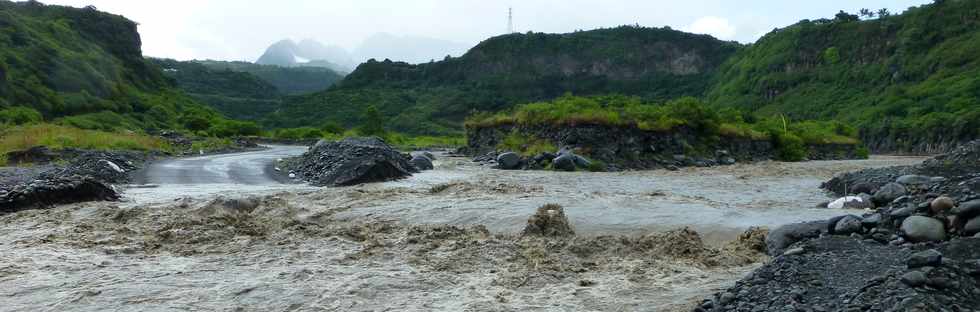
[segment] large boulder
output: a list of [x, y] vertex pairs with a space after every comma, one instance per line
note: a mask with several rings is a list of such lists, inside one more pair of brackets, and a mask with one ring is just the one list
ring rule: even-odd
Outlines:
[[919, 242], [942, 241], [946, 240], [946, 234], [945, 227], [942, 221], [933, 218], [922, 216], [911, 216], [904, 220], [900, 228], [907, 240], [917, 243]]
[[591, 161], [581, 156], [575, 154], [574, 158], [574, 162], [577, 167], [582, 168], [589, 168], [591, 165]]
[[904, 195], [908, 193], [906, 187], [901, 184], [895, 183], [888, 183], [880, 188], [877, 192], [875, 192], [872, 198], [875, 204], [879, 206], [883, 206]]
[[963, 229], [963, 231], [964, 235], [969, 236], [974, 235], [978, 233], [980, 233], [980, 217], [975, 217], [966, 222], [966, 223]]
[[912, 175], [903, 175], [896, 179], [896, 182], [905, 185], [920, 185], [927, 184], [932, 182], [932, 178], [927, 176], [910, 174]]
[[771, 256], [781, 255], [786, 248], [795, 243], [802, 240], [819, 237], [827, 228], [828, 221], [813, 221], [811, 222], [795, 223], [782, 226], [770, 232], [766, 239], [767, 253]]
[[575, 160], [576, 156], [570, 153], [566, 153], [561, 155], [554, 159], [552, 164], [553, 168], [557, 170], [570, 171], [575, 171], [576, 167]]
[[431, 159], [423, 155], [415, 155], [410, 161], [413, 166], [417, 169], [421, 171], [429, 170], [433, 170], [434, 166]]
[[945, 212], [951, 209], [955, 206], [955, 202], [952, 198], [945, 196], [941, 196], [934, 199], [930, 202], [930, 209], [933, 214], [937, 214]]
[[286, 167], [305, 180], [316, 186], [346, 186], [374, 182], [379, 182], [400, 179], [408, 176], [418, 171], [410, 162], [410, 156], [399, 153], [379, 138], [348, 138], [340, 141], [328, 142], [319, 142], [312, 148], [301, 156], [288, 161]]
[[873, 194], [875, 186], [869, 183], [863, 182], [855, 184], [849, 189], [848, 188], [848, 193], [853, 194], [859, 194], [864, 193], [869, 194]]
[[496, 159], [499, 169], [503, 169], [508, 170], [517, 169], [520, 165], [521, 158], [518, 154], [511, 152], [506, 152], [498, 155]]
[[980, 198], [975, 200], [967, 201], [962, 203], [956, 208], [952, 209], [952, 213], [956, 215], [965, 219], [969, 219], [980, 215]]
[[859, 217], [852, 215], [847, 215], [840, 219], [834, 224], [832, 233], [838, 235], [848, 235], [854, 233], [858, 233], [863, 230], [862, 219]]

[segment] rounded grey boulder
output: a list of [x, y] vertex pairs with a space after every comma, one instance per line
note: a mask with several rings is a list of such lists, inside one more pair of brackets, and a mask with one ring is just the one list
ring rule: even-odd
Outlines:
[[946, 239], [946, 234], [943, 222], [932, 218], [921, 216], [911, 216], [904, 220], [900, 228], [904, 233], [907, 240], [917, 243], [919, 242], [942, 241]]
[[500, 169], [510, 170], [511, 169], [516, 169], [520, 164], [520, 156], [517, 154], [512, 152], [508, 152], [499, 155], [496, 160]]
[[980, 233], [980, 217], [974, 217], [966, 223], [963, 229], [965, 235], [967, 236], [976, 234]]
[[848, 235], [854, 233], [860, 233], [863, 227], [861, 220], [858, 216], [848, 215], [842, 218], [836, 222], [834, 226], [834, 230], [833, 234], [840, 235]]
[[812, 221], [807, 222], [784, 225], [770, 232], [765, 241], [767, 249], [767, 253], [771, 256], [777, 256], [782, 254], [784, 249], [799, 241], [807, 239], [819, 237], [824, 230], [828, 227], [828, 222], [824, 221]]
[[582, 168], [588, 168], [591, 164], [591, 162], [585, 158], [577, 155], [574, 155], [574, 162], [577, 167]]
[[865, 183], [861, 182], [863, 183], [858, 183], [853, 185], [848, 191], [848, 193], [853, 194], [859, 194], [863, 193], [870, 194], [874, 193], [874, 186], [868, 183]]
[[427, 157], [423, 155], [415, 155], [410, 161], [411, 164], [421, 171], [428, 170], [433, 170], [434, 166], [431, 160]]
[[931, 183], [932, 179], [933, 178], [925, 176], [919, 175], [904, 175], [896, 179], [896, 182], [905, 185], [919, 185]]
[[553, 168], [558, 170], [569, 171], [575, 171], [576, 168], [575, 159], [576, 156], [571, 154], [564, 154], [559, 156], [553, 160]]
[[891, 202], [907, 193], [907, 189], [902, 184], [894, 183], [888, 183], [882, 187], [872, 196], [872, 200], [879, 206], [882, 206]]
[[928, 266], [938, 266], [942, 264], [942, 254], [938, 251], [934, 249], [931, 249], [912, 254], [906, 262], [909, 269], [911, 269]]
[[980, 215], [980, 198], [975, 200], [968, 201], [966, 202], [960, 203], [960, 205], [952, 210], [952, 213], [959, 217], [968, 218], [972, 218]]

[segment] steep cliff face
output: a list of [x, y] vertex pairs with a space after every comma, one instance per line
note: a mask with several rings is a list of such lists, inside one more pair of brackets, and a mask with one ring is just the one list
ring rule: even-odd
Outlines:
[[170, 86], [160, 70], [143, 59], [140, 39], [135, 23], [120, 16], [97, 11], [94, 7], [79, 8], [45, 5], [35, 1], [19, 2], [0, 1], [0, 70], [4, 79], [0, 79], [0, 97], [9, 105], [25, 105], [36, 109], [48, 116], [61, 116], [101, 110], [105, 108], [120, 111], [130, 111], [138, 109], [131, 104], [112, 100], [131, 91], [156, 91]]
[[708, 95], [709, 100], [718, 106], [732, 106], [765, 114], [783, 114], [800, 119], [836, 119], [855, 124], [860, 128], [862, 140], [877, 152], [941, 153], [980, 135], [980, 37], [980, 2], [949, 0], [913, 8], [900, 15], [888, 15], [869, 20], [859, 20], [855, 15], [839, 14], [835, 19], [805, 20], [767, 35], [754, 44], [741, 50], [722, 66]]
[[664, 100], [686, 96], [701, 96], [708, 87], [712, 76], [719, 65], [739, 48], [738, 43], [724, 42], [709, 36], [684, 33], [669, 28], [624, 27], [560, 34], [527, 33], [498, 36], [482, 42], [461, 57], [416, 65], [400, 62], [371, 60], [361, 65], [331, 90], [310, 96], [290, 99], [279, 118], [285, 123], [319, 122], [329, 119], [350, 125], [356, 124], [359, 113], [368, 104], [375, 105], [391, 119], [396, 130], [418, 133], [458, 132], [463, 118], [474, 111], [498, 111], [518, 104], [554, 98], [566, 93], [585, 95], [614, 93], [641, 96], [649, 99]]

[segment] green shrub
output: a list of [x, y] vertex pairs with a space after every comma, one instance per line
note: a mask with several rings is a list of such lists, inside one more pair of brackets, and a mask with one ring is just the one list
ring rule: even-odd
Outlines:
[[557, 147], [548, 141], [538, 138], [525, 136], [516, 131], [514, 131], [509, 134], [498, 144], [497, 148], [500, 150], [515, 152], [525, 156], [532, 156], [539, 155], [545, 152], [553, 153], [557, 151]]
[[381, 113], [376, 106], [371, 105], [366, 108], [363, 114], [363, 118], [361, 126], [359, 127], [359, 131], [362, 135], [384, 137], [386, 132], [385, 127], [385, 120]]
[[791, 133], [783, 133], [775, 136], [776, 156], [778, 160], [794, 162], [803, 160], [806, 158], [807, 154], [803, 139]]
[[870, 150], [865, 146], [861, 146], [856, 149], [856, 156], [863, 159], [868, 159], [870, 156]]
[[346, 129], [338, 123], [333, 121], [330, 121], [323, 123], [320, 128], [321, 131], [325, 133], [340, 134], [347, 130]]
[[587, 168], [588, 171], [593, 172], [604, 172], [608, 170], [607, 166], [604, 162], [597, 160], [590, 160], [590, 164]]
[[13, 107], [1, 110], [0, 111], [0, 123], [8, 123], [14, 125], [19, 125], [39, 123], [43, 121], [41, 113], [34, 109], [26, 107]]
[[181, 117], [179, 121], [181, 124], [189, 130], [195, 131], [199, 131], [208, 130], [211, 126], [211, 120], [207, 117], [196, 114], [189, 114]]
[[261, 134], [261, 128], [256, 123], [252, 122], [228, 120], [223, 120], [213, 124], [209, 130], [210, 134], [214, 136], [221, 137], [246, 136], [255, 136]]

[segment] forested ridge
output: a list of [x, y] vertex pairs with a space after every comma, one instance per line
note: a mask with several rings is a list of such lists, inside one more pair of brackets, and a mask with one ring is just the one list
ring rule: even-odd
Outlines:
[[716, 106], [733, 107], [765, 115], [782, 114], [798, 119], [833, 119], [855, 124], [860, 130], [862, 139], [876, 150], [932, 152], [951, 148], [980, 134], [980, 5], [980, 1], [948, 0], [913, 8], [897, 16], [886, 11], [860, 16], [842, 12], [832, 19], [806, 20], [768, 34], [755, 43], [740, 50], [722, 66], [706, 98]]

